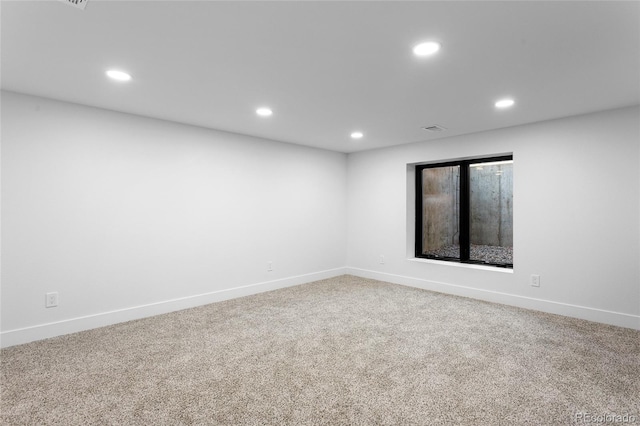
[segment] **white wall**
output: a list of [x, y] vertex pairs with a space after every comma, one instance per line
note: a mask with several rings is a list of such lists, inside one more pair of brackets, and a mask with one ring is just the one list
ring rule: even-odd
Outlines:
[[[640, 329], [640, 109], [628, 108], [487, 132], [346, 155], [16, 94], [2, 92], [2, 242], [0, 343], [5, 346], [347, 273]], [[514, 153], [514, 224], [515, 266], [513, 271], [412, 260], [413, 226], [411, 163], [507, 153]], [[59, 307], [45, 309], [44, 294], [59, 291]], [[529, 274], [541, 274], [541, 288], [529, 287]], [[266, 261], [274, 261], [274, 271], [266, 272]]]
[[[2, 92], [2, 246], [1, 327], [4, 346], [299, 283], [344, 273], [346, 254], [346, 155], [261, 139], [215, 131], [23, 95]], [[59, 291], [59, 307], [45, 309], [45, 292]], [[274, 271], [267, 272], [267, 261], [273, 261]]]
[[[353, 154], [348, 158], [348, 265], [351, 273], [383, 280], [629, 327], [640, 328], [640, 197], [639, 155], [640, 135], [640, 109], [634, 107], [480, 133]], [[489, 268], [475, 268], [442, 262], [409, 260], [413, 255], [413, 187], [410, 164], [512, 152], [514, 156], [514, 268], [512, 272]], [[541, 285], [538, 289], [529, 285], [530, 274], [541, 274]], [[379, 263], [379, 255], [385, 255], [385, 264]]]

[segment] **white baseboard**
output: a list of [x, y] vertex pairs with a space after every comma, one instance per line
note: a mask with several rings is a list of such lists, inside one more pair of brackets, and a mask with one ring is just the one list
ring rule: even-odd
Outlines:
[[334, 269], [253, 284], [170, 300], [113, 311], [106, 312], [23, 328], [5, 331], [0, 333], [0, 347], [6, 347], [96, 328], [123, 322], [181, 310], [259, 293], [298, 285], [346, 274], [346, 267]]
[[557, 302], [498, 292], [451, 284], [423, 279], [350, 267], [346, 267], [347, 274], [367, 278], [449, 294], [466, 297], [528, 309], [576, 318], [622, 327], [640, 330], [640, 316]]

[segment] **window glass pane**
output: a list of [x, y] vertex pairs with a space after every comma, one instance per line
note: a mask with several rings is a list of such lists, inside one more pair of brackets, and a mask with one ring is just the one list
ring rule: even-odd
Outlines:
[[469, 169], [470, 201], [470, 239], [471, 247], [470, 259], [495, 264], [513, 264], [513, 160], [505, 161], [471, 164]]
[[460, 166], [455, 166], [441, 167], [422, 169], [423, 228], [422, 254], [441, 257], [460, 258], [459, 235], [459, 204]]

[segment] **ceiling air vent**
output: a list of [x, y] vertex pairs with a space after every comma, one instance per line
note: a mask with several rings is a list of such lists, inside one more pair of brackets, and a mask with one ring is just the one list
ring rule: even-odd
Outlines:
[[422, 127], [422, 129], [431, 132], [441, 132], [447, 130], [446, 128], [438, 125], [432, 125], [430, 126]]
[[58, 0], [67, 4], [80, 9], [84, 10], [87, 2], [89, 1], [87, 0]]

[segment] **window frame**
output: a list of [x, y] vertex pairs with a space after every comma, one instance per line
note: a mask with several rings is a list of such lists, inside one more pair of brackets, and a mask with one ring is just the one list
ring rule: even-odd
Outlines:
[[[446, 161], [436, 163], [416, 164], [415, 169], [415, 257], [418, 258], [468, 264], [490, 266], [501, 268], [513, 269], [513, 263], [507, 264], [500, 264], [470, 259], [470, 165], [474, 164], [504, 161], [513, 161], [513, 153], [495, 156]], [[423, 254], [423, 246], [422, 248], [424, 222], [423, 217], [422, 171], [431, 168], [450, 167], [459, 166], [460, 174], [459, 197], [460, 201], [458, 214], [459, 220], [459, 234], [460, 258], [447, 257]]]

